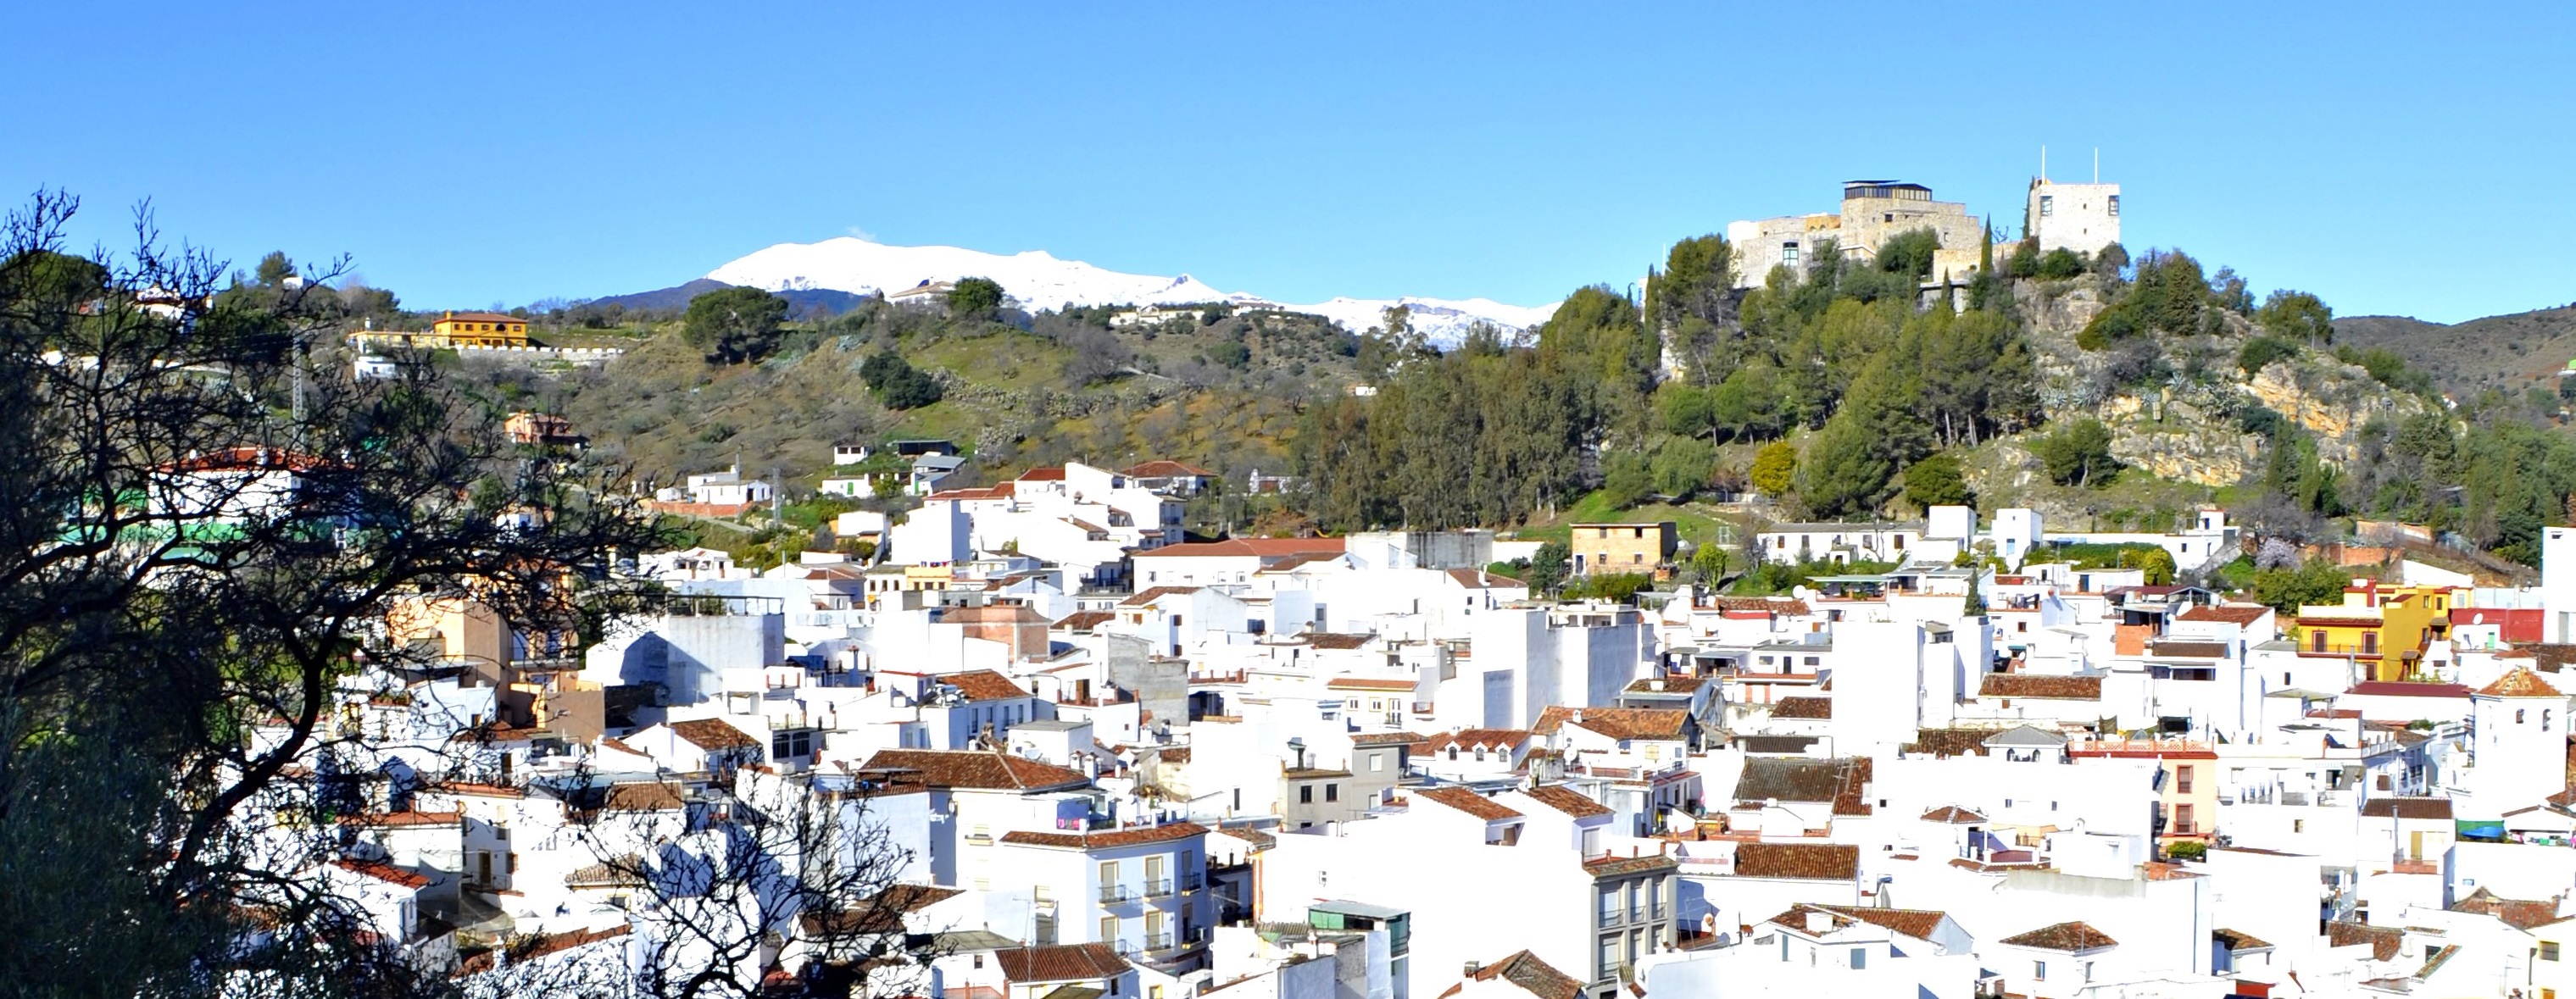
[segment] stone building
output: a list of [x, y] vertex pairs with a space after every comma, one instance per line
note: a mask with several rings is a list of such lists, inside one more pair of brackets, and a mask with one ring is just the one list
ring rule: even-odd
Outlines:
[[2063, 248], [2088, 255], [2120, 240], [2120, 188], [2118, 184], [2053, 182], [2044, 176], [2031, 180], [2026, 205], [2024, 232], [2037, 237], [2040, 252]]
[[1670, 564], [1677, 549], [1677, 523], [1672, 521], [1653, 523], [1583, 523], [1572, 526], [1569, 548], [1574, 575], [1621, 573], [1652, 573]]
[[1845, 182], [1840, 212], [1733, 221], [1727, 226], [1727, 238], [1739, 257], [1738, 287], [1760, 287], [1775, 266], [1784, 266], [1802, 275], [1821, 241], [1832, 240], [1838, 253], [1849, 259], [1873, 261], [1879, 248], [1894, 235], [1929, 228], [1941, 241], [1930, 278], [1962, 279], [1976, 268], [1985, 223], [1967, 212], [1965, 204], [1935, 201], [1928, 186], [1895, 181], [1858, 180]]

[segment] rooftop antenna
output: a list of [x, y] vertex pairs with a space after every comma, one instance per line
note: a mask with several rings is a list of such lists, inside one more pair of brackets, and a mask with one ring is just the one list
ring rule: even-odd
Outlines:
[[2099, 184], [2099, 148], [2095, 147], [2093, 153], [2093, 183]]
[[2040, 179], [2044, 184], [2047, 180], [2046, 167], [2046, 146], [2043, 144], [2040, 151]]

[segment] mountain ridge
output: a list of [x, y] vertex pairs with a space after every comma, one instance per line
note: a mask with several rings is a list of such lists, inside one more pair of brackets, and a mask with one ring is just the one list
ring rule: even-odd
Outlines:
[[1282, 302], [1254, 294], [1222, 291], [1186, 273], [1171, 277], [1125, 273], [1035, 250], [998, 254], [950, 246], [896, 246], [853, 237], [840, 237], [812, 243], [779, 243], [713, 268], [703, 279], [779, 292], [837, 291], [854, 295], [880, 294], [973, 275], [997, 281], [1009, 295], [1031, 310], [1076, 306], [1224, 303], [1244, 307], [1269, 307], [1324, 316], [1354, 333], [1382, 324], [1386, 309], [1402, 304], [1412, 313], [1412, 328], [1438, 347], [1455, 346], [1478, 323], [1488, 323], [1508, 333], [1530, 330], [1553, 314], [1556, 305], [1518, 306], [1482, 298], [1450, 299], [1416, 296], [1376, 299], [1343, 296], [1312, 304]]

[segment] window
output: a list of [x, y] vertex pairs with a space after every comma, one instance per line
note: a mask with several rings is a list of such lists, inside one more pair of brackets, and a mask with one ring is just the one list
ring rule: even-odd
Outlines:
[[2378, 633], [2374, 631], [2362, 633], [2362, 654], [2376, 654], [2378, 650]]
[[2525, 709], [2516, 709], [2514, 720], [2516, 724], [2523, 724], [2525, 721]]
[[2194, 780], [2194, 767], [2189, 765], [2177, 766], [2176, 785], [2176, 792], [2186, 794], [2193, 792]]
[[1383, 768], [1385, 753], [1370, 754], [1369, 761], [1369, 770], [1372, 772], [1382, 772]]
[[1299, 788], [1299, 800], [1301, 804], [1311, 804], [1313, 801], [1313, 785], [1304, 785]]
[[[1596, 960], [1596, 980], [1606, 980], [1614, 974], [1619, 961], [1619, 937], [1612, 935], [1599, 938]], [[1786, 949], [1784, 936], [1784, 956]]]
[[2539, 955], [2541, 960], [2555, 962], [2559, 960], [2559, 946], [2558, 942], [2542, 941], [2539, 946]]
[[2177, 804], [2174, 811], [2175, 821], [2174, 832], [2185, 834], [2197, 832], [2194, 821], [2195, 815], [2194, 804]]
[[2044, 218], [2053, 216], [2053, 197], [2048, 195], [2041, 195], [2039, 203], [2039, 214]]
[[1867, 949], [1855, 947], [1849, 950], [1849, 967], [1854, 970], [1865, 970]]
[[1338, 784], [1327, 784], [1325, 788], [1325, 800], [1328, 802], [1336, 802], [1338, 799]]
[[2092, 980], [2094, 972], [2094, 962], [2090, 961], [2086, 961], [2083, 966], [2083, 980], [2088, 982]]
[[2046, 967], [2044, 961], [2033, 961], [2033, 968], [2032, 977], [2034, 981], [2044, 981], [2046, 977]]
[[779, 730], [772, 733], [772, 760], [783, 760], [812, 757], [814, 750], [814, 731], [809, 729]]
[[1099, 941], [1104, 942], [1114, 942], [1118, 939], [1119, 921], [1116, 916], [1103, 916], [1100, 921], [1100, 932]]
[[2107, 204], [2108, 215], [2116, 218], [2119, 214], [2120, 200], [2120, 195], [2112, 195], [2108, 197]]
[[1798, 267], [1799, 257], [1799, 248], [1797, 243], [1793, 242], [1783, 243], [1781, 254], [1782, 265], [1794, 268]]

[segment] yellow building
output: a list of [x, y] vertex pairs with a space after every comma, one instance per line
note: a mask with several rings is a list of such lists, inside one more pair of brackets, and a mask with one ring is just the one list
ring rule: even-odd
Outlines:
[[2340, 605], [2302, 605], [2289, 632], [2302, 656], [2351, 659], [2372, 667], [2371, 678], [2384, 681], [2406, 680], [2417, 669], [2428, 643], [2446, 637], [2449, 613], [2455, 602], [2454, 591], [2443, 587], [2383, 584], [2375, 580], [2357, 579], [2345, 589]]
[[448, 312], [433, 323], [433, 334], [448, 347], [528, 347], [527, 320], [511, 315], [487, 312]]
[[1579, 523], [1571, 528], [1569, 550], [1573, 575], [1652, 573], [1669, 564], [1677, 549], [1677, 523], [1672, 521], [1645, 524]]
[[2530, 968], [2530, 990], [2524, 994], [2540, 999], [2558, 999], [2562, 996], [2576, 997], [2576, 917], [2546, 923], [2528, 930], [2535, 940]]

